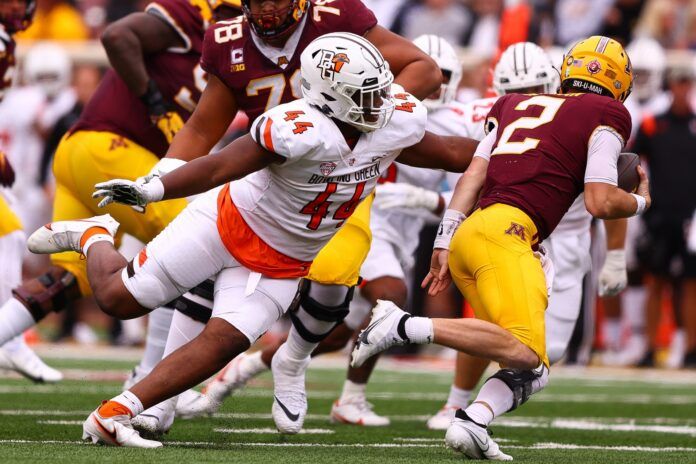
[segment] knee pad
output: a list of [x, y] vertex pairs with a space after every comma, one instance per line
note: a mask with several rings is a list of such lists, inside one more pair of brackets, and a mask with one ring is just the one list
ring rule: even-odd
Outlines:
[[[298, 291], [290, 307], [289, 314], [292, 324], [303, 339], [311, 343], [319, 343], [330, 334], [333, 329], [345, 319], [349, 312], [349, 306], [354, 294], [354, 286], [349, 289], [343, 302], [336, 306], [325, 305], [317, 301], [309, 295], [312, 283], [309, 279], [302, 279], [299, 286]], [[298, 314], [301, 309], [312, 317], [320, 321], [327, 322], [334, 322], [333, 327], [328, 332], [321, 334], [312, 333], [305, 325]]]
[[544, 388], [548, 382], [548, 369], [543, 363], [537, 368], [532, 370], [512, 369], [501, 369], [488, 379], [497, 378], [506, 384], [513, 394], [513, 405], [507, 412], [514, 410], [518, 407], [526, 402], [532, 394], [536, 393]]
[[196, 321], [206, 324], [212, 316], [212, 311], [214, 296], [214, 282], [211, 280], [207, 280], [192, 289], [187, 293], [177, 298], [164, 306], [170, 307]]
[[71, 273], [62, 269], [57, 268], [39, 277], [34, 281], [30, 283], [24, 283], [12, 291], [14, 297], [27, 307], [32, 316], [37, 322], [41, 320], [51, 312], [58, 312], [64, 309], [68, 303], [79, 298], [80, 294], [76, 277]]

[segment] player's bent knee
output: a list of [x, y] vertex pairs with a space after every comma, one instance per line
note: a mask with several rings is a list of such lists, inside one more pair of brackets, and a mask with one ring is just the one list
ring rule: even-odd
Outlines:
[[530, 396], [540, 391], [547, 385], [549, 372], [548, 368], [543, 363], [535, 369], [501, 369], [488, 379], [497, 379], [506, 384], [513, 394], [513, 404], [509, 410], [510, 412], [526, 402]]
[[[318, 301], [310, 295], [311, 289], [313, 282], [307, 279], [303, 279], [300, 283], [297, 294], [290, 308], [289, 313], [291, 321], [300, 336], [306, 341], [312, 343], [318, 343], [327, 338], [333, 329], [345, 319], [349, 312], [349, 306], [353, 296], [354, 291], [354, 287], [342, 290], [346, 292], [341, 302], [337, 304], [330, 304]], [[313, 319], [324, 322], [331, 322], [335, 323], [328, 332], [320, 333], [315, 333], [307, 327], [307, 321]]]
[[550, 364], [554, 364], [558, 362], [562, 359], [566, 352], [567, 348], [567, 344], [554, 343], [550, 343], [547, 347], [547, 354]]
[[23, 282], [20, 286], [12, 291], [14, 297], [22, 303], [29, 311], [37, 322], [52, 312], [58, 312], [62, 310], [71, 302], [79, 299], [81, 295], [76, 278], [72, 273], [60, 267], [52, 266], [49, 270], [38, 278]]

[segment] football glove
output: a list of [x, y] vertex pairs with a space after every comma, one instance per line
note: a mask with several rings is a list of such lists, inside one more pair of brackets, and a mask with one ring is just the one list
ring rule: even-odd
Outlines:
[[440, 197], [439, 193], [404, 183], [386, 183], [377, 185], [374, 205], [380, 209], [389, 209], [398, 208], [403, 209], [405, 213], [417, 214], [425, 211], [431, 213], [437, 212], [440, 201]]
[[165, 100], [155, 81], [151, 79], [148, 83], [146, 92], [139, 98], [146, 106], [152, 122], [163, 134], [170, 145], [175, 135], [184, 125], [183, 119], [172, 108]]
[[0, 186], [5, 187], [10, 187], [14, 184], [15, 178], [15, 174], [14, 170], [11, 165], [9, 160], [4, 152], [0, 151]]
[[604, 264], [600, 272], [599, 279], [599, 294], [601, 297], [614, 296], [621, 292], [627, 285], [628, 280], [626, 266], [626, 258], [624, 249], [617, 249], [615, 250], [608, 250], [606, 256]]
[[94, 198], [102, 198], [98, 205], [101, 208], [113, 203], [118, 203], [131, 206], [137, 211], [144, 212], [147, 204], [161, 200], [164, 193], [164, 188], [162, 183], [158, 177], [156, 177], [147, 182], [116, 179], [101, 183], [95, 184], [95, 191], [92, 196]]

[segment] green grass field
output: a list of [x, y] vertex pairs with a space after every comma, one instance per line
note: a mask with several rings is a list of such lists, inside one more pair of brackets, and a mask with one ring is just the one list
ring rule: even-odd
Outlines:
[[[81, 423], [100, 401], [119, 393], [119, 372], [128, 370], [134, 362], [91, 359], [49, 359], [51, 364], [66, 371], [68, 379], [57, 385], [33, 385], [15, 377], [0, 377], [0, 463], [41, 462], [77, 464], [102, 462], [171, 463], [207, 462], [268, 463], [452, 463], [463, 459], [443, 446], [444, 433], [425, 429], [425, 420], [440, 407], [446, 397], [451, 376], [446, 369], [417, 372], [411, 363], [385, 362], [375, 375], [368, 391], [377, 411], [393, 418], [391, 427], [375, 429], [332, 424], [327, 420], [331, 403], [339, 392], [343, 378], [342, 359], [321, 363], [323, 367], [311, 369], [308, 375], [309, 415], [304, 426], [307, 433], [288, 437], [275, 433], [270, 415], [272, 386], [270, 375], [266, 374], [253, 381], [247, 389], [227, 402], [219, 414], [211, 418], [177, 422], [165, 441], [165, 448], [157, 450], [122, 449], [88, 445], [81, 443]], [[696, 463], [696, 374], [647, 371], [576, 370], [559, 368], [553, 370], [549, 387], [517, 411], [498, 420], [491, 428], [503, 449], [520, 462], [549, 463]]]

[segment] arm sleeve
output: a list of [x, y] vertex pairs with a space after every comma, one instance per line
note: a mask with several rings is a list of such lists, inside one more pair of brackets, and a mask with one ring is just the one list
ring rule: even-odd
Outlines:
[[188, 1], [164, 0], [157, 0], [148, 4], [145, 9], [146, 13], [155, 15], [167, 23], [175, 30], [182, 40], [184, 45], [180, 47], [173, 47], [168, 50], [174, 53], [186, 53], [196, 48], [200, 47], [201, 36], [207, 25], [200, 10], [195, 7]]
[[595, 182], [605, 183], [617, 186], [617, 169], [617, 161], [623, 147], [623, 143], [612, 130], [601, 128], [593, 133], [588, 144], [588, 155], [584, 183]]
[[493, 147], [497, 138], [497, 127], [494, 127], [485, 137], [479, 144], [473, 156], [478, 157], [484, 158], [485, 160], [490, 161], [492, 150], [493, 152]]

